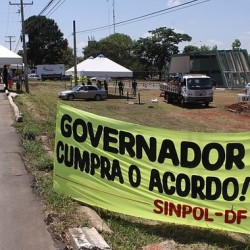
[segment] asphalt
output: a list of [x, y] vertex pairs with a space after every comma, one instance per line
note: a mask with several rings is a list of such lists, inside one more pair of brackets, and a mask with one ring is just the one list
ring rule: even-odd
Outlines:
[[1, 92], [0, 95], [0, 250], [12, 250], [16, 249], [21, 250], [52, 250], [59, 249], [53, 240], [44, 221], [44, 216], [43, 212], [44, 204], [32, 190], [31, 176], [27, 172], [21, 157], [22, 151], [20, 144], [20, 137], [13, 126], [15, 119], [11, 105], [5, 93]]

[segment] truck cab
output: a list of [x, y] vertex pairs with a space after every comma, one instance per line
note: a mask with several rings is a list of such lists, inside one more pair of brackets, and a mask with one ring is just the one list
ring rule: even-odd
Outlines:
[[209, 105], [209, 103], [213, 101], [213, 86], [211, 78], [209, 76], [198, 74], [190, 74], [188, 75], [184, 75], [180, 77], [172, 79], [166, 83], [160, 84], [160, 89], [164, 94], [165, 101], [172, 104], [174, 100], [175, 101], [180, 102], [183, 108], [187, 104], [204, 104], [207, 108]]
[[213, 85], [210, 77], [209, 77], [205, 75], [184, 75], [181, 80], [181, 92], [182, 102], [185, 103], [202, 103], [206, 105], [204, 106], [209, 106], [209, 103], [213, 101]]

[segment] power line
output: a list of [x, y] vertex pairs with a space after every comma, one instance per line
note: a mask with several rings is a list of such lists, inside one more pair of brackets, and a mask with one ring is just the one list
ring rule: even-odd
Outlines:
[[[46, 15], [47, 16], [54, 13], [66, 0], [58, 0], [57, 4], [56, 2], [55, 4], [48, 12]], [[56, 1], [54, 0], [50, 0], [50, 1], [38, 15], [42, 15], [53, 3], [54, 2]]]
[[49, 2], [44, 8], [38, 15], [42, 15], [49, 7], [55, 0], [50, 0]]
[[[41, 16], [51, 5], [55, 0], [50, 0], [40, 13], [39, 12], [38, 16]], [[28, 28], [37, 23], [39, 21], [37, 20], [34, 19], [34, 20], [30, 22], [28, 26], [25, 28]], [[61, 5], [56, 8], [58, 8], [67, 0], [58, 0], [58, 2], [56, 4], [52, 9], [52, 10], [62, 1], [64, 1], [60, 4]]]
[[[22, 31], [20, 32], [21, 31], [17, 32], [16, 33], [16, 37], [17, 35], [18, 39], [16, 43], [14, 51], [16, 52], [17, 51], [21, 41], [22, 41]], [[14, 5], [18, 6], [19, 7], [18, 11], [14, 12], [13, 11], [13, 16], [15, 12], [15, 14], [19, 14], [21, 17], [21, 2], [19, 3], [13, 3], [9, 2], [9, 6]], [[29, 3], [23, 3], [23, 7], [25, 7], [27, 5], [33, 5], [33, 1]], [[21, 19], [20, 21], [17, 22], [20, 23], [18, 22], [22, 23]], [[24, 9], [23, 10], [24, 12]], [[9, 11], [10, 13], [10, 10]]]
[[67, 0], [59, 0], [55, 5], [47, 14], [48, 15], [52, 15], [63, 3]]
[[116, 24], [102, 26], [86, 30], [75, 32], [79, 34], [81, 33], [85, 33], [95, 31], [99, 31], [107, 29], [114, 25], [117, 26], [121, 26], [127, 24], [136, 22], [151, 18], [168, 13], [191, 7], [197, 5], [202, 4], [212, 0], [202, 0], [200, 3], [199, 1], [201, 0], [193, 0], [191, 1], [171, 7], [161, 10], [144, 15], [137, 17], [129, 19], [115, 23]]

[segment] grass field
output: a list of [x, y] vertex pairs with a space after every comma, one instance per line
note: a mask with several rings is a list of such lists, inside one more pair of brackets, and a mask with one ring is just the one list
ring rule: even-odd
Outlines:
[[[183, 109], [179, 104], [166, 104], [160, 96], [160, 92], [157, 88], [151, 89], [142, 85], [139, 90], [140, 99], [131, 97], [131, 91], [127, 82], [125, 89], [126, 95], [122, 97], [118, 96], [118, 89], [112, 85], [109, 89], [109, 99], [98, 102], [94, 101], [76, 100], [71, 102], [58, 100], [57, 92], [68, 88], [64, 82], [55, 82], [47, 83], [30, 83], [30, 94], [23, 93], [14, 99], [23, 114], [24, 121], [15, 125], [22, 136], [22, 140], [25, 151], [24, 159], [28, 170], [35, 178], [34, 185], [47, 204], [46, 214], [53, 219], [50, 228], [59, 239], [67, 244], [67, 236], [66, 232], [68, 227], [84, 226], [87, 222], [76, 216], [75, 210], [78, 204], [70, 199], [56, 194], [52, 190], [52, 178], [53, 162], [46, 154], [41, 145], [40, 141], [31, 139], [43, 136], [47, 138], [46, 142], [48, 147], [54, 149], [54, 139], [57, 104], [61, 103], [102, 116], [152, 127], [186, 131], [211, 132], [237, 132], [250, 130], [250, 115], [228, 112], [227, 106], [236, 102], [236, 94], [243, 90], [215, 90], [214, 101], [208, 109], [203, 106], [192, 106]], [[124, 250], [139, 249], [148, 244], [171, 240], [176, 241], [176, 249], [250, 249], [250, 236], [246, 235], [208, 229], [203, 229], [177, 225], [152, 222], [106, 212], [98, 209], [97, 211], [114, 232], [112, 235], [104, 234], [105, 239], [113, 250]], [[158, 99], [159, 103], [152, 103], [151, 99]]]

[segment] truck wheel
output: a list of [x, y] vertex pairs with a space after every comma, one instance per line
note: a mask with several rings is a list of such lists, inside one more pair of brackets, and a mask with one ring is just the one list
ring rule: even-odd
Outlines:
[[167, 103], [171, 103], [170, 100], [170, 98], [169, 93], [166, 97], [166, 101]]
[[205, 102], [205, 106], [206, 108], [209, 107], [209, 102]]
[[173, 98], [172, 94], [168, 94], [168, 96], [167, 103], [168, 103], [172, 104], [173, 102]]
[[74, 100], [74, 96], [70, 94], [70, 96], [69, 94], [67, 98], [69, 101], [73, 101]]
[[181, 107], [184, 108], [186, 104], [183, 97], [182, 99], [181, 97], [180, 104], [181, 102]]

